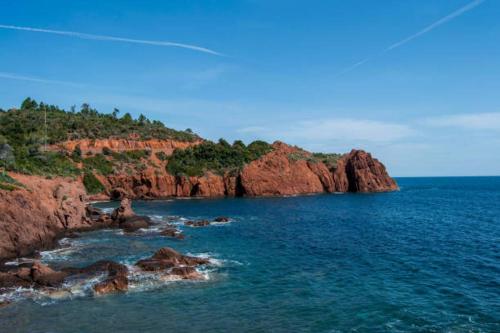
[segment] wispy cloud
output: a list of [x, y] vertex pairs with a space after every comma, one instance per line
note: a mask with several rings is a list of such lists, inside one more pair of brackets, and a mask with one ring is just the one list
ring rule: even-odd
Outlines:
[[386, 142], [393, 142], [418, 134], [415, 130], [408, 125], [390, 122], [386, 122], [362, 119], [338, 118], [330, 118], [328, 119], [308, 120], [295, 122], [290, 124], [282, 124], [271, 127], [259, 126], [252, 126], [239, 129], [238, 133], [247, 134], [251, 134], [273, 140], [278, 138], [282, 140], [294, 142], [309, 143], [344, 142], [377, 142], [381, 143]]
[[475, 0], [458, 9], [438, 20], [427, 26], [421, 30], [389, 46], [384, 49], [378, 54], [367, 57], [360, 61], [340, 71], [338, 75], [341, 75], [349, 72], [361, 66], [371, 60], [371, 59], [382, 55], [406, 44], [415, 39], [427, 33], [428, 33], [442, 25], [445, 24], [454, 19], [475, 8], [487, 0]]
[[83, 39], [107, 41], [120, 42], [138, 44], [150, 45], [154, 46], [175, 47], [187, 49], [219, 56], [223, 56], [223, 54], [207, 48], [194, 45], [174, 42], [136, 39], [103, 35], [98, 35], [79, 32], [69, 31], [54, 30], [21, 26], [7, 25], [0, 24], [0, 28], [4, 29], [26, 31], [61, 35]]
[[30, 76], [21, 75], [14, 73], [0, 72], [0, 79], [6, 79], [24, 81], [39, 83], [50, 84], [54, 84], [70, 86], [77, 87], [82, 87], [85, 85], [81, 84], [72, 82], [65, 81], [53, 80], [42, 78]]
[[423, 120], [423, 124], [434, 127], [452, 127], [470, 130], [500, 130], [500, 112], [492, 112], [490, 113], [464, 114], [451, 115], [428, 118]]

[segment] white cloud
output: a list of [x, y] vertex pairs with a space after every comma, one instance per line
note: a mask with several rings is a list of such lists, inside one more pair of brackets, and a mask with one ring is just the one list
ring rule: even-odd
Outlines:
[[426, 119], [422, 122], [426, 125], [436, 127], [454, 127], [463, 129], [474, 130], [500, 130], [500, 112], [492, 113], [462, 114], [436, 117]]
[[301, 121], [289, 124], [278, 124], [272, 127], [258, 126], [251, 126], [239, 129], [239, 133], [252, 134], [262, 136], [280, 138], [281, 140], [308, 143], [333, 141], [352, 142], [378, 142], [380, 143], [397, 141], [418, 134], [415, 130], [404, 124], [395, 123], [370, 120], [343, 118], [330, 118], [326, 119]]

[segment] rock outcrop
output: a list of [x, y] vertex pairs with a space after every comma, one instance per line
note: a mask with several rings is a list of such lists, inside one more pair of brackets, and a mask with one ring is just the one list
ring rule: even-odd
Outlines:
[[24, 256], [32, 254], [36, 250], [54, 247], [59, 236], [70, 230], [84, 230], [94, 228], [94, 223], [88, 216], [86, 208], [86, 192], [81, 182], [62, 178], [51, 179], [22, 175], [11, 175], [18, 181], [24, 184], [25, 188], [19, 188], [12, 191], [0, 191], [0, 259]]
[[135, 198], [192, 197], [253, 196], [269, 196], [343, 192], [382, 192], [398, 190], [398, 186], [388, 174], [383, 164], [366, 152], [361, 150], [353, 150], [349, 153], [342, 156], [337, 162], [335, 167], [328, 166], [324, 163], [313, 158], [311, 153], [281, 142], [275, 142], [271, 152], [248, 164], [238, 174], [231, 174], [219, 175], [209, 172], [200, 177], [178, 177], [171, 175], [165, 171], [164, 165], [160, 168], [147, 168], [132, 175], [119, 174], [101, 178], [106, 188], [106, 192], [109, 197], [115, 199], [124, 197]]
[[137, 150], [149, 150], [153, 152], [162, 151], [168, 155], [172, 154], [175, 149], [184, 149], [190, 146], [200, 144], [202, 140], [187, 142], [172, 140], [160, 140], [156, 139], [146, 140], [137, 140], [132, 137], [129, 139], [98, 139], [94, 140], [88, 139], [66, 141], [53, 145], [49, 146], [49, 149], [56, 151], [61, 150], [73, 152], [78, 146], [83, 154], [93, 154], [102, 153], [104, 149], [108, 149], [119, 152]]
[[122, 198], [120, 205], [117, 209], [115, 209], [111, 215], [111, 218], [118, 226], [120, 228], [127, 232], [133, 232], [143, 228], [148, 228], [151, 224], [151, 219], [146, 216], [136, 216], [131, 207], [131, 201], [127, 198]]
[[28, 263], [13, 267], [3, 267], [0, 271], [0, 289], [20, 287], [33, 287], [37, 288], [50, 287], [60, 287], [64, 280], [69, 274], [61, 271], [56, 271], [47, 266], [36, 261], [33, 263]]
[[195, 266], [204, 265], [209, 263], [208, 259], [183, 255], [171, 248], [165, 247], [157, 251], [152, 257], [138, 261], [136, 265], [144, 271], [162, 273], [168, 275], [173, 275], [180, 276], [184, 279], [196, 279], [201, 277], [199, 273], [196, 271]]

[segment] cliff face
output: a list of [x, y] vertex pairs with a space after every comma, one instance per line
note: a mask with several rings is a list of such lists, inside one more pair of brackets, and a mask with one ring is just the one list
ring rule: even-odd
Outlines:
[[133, 138], [128, 139], [99, 139], [93, 140], [87, 139], [66, 141], [49, 147], [50, 150], [63, 150], [71, 152], [74, 151], [77, 146], [79, 146], [83, 154], [91, 153], [94, 154], [102, 153], [104, 148], [107, 148], [117, 152], [137, 150], [150, 150], [153, 152], [162, 151], [168, 155], [172, 154], [175, 149], [184, 149], [202, 142], [201, 140], [191, 142], [187, 142], [172, 140], [160, 140], [156, 139], [146, 140], [136, 140]]
[[163, 166], [159, 168], [149, 167], [142, 171], [132, 175], [119, 174], [100, 178], [107, 189], [105, 194], [114, 199], [123, 197], [138, 198], [185, 197], [196, 196], [203, 197], [226, 196], [264, 196], [343, 192], [381, 192], [398, 190], [398, 186], [388, 174], [383, 164], [366, 152], [359, 150], [353, 150], [339, 159], [336, 168], [329, 169], [324, 163], [308, 158], [312, 154], [280, 142], [275, 142], [273, 146], [273, 151], [248, 164], [239, 172], [235, 174], [216, 175], [210, 172], [201, 177], [178, 177], [168, 174]]
[[67, 230], [88, 228], [92, 223], [87, 219], [86, 208], [86, 196], [84, 187], [80, 182], [61, 179], [45, 179], [38, 177], [19, 175], [12, 176], [25, 185], [26, 189], [17, 189], [13, 191], [0, 191], [0, 258], [5, 258], [29, 255], [36, 249], [53, 247], [56, 238]]

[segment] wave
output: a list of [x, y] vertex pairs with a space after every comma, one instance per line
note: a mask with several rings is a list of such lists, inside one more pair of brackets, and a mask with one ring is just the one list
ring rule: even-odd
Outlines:
[[[209, 264], [194, 268], [198, 273], [200, 278], [196, 279], [183, 279], [183, 277], [169, 274], [169, 271], [161, 272], [150, 272], [144, 271], [133, 264], [137, 261], [137, 258], [130, 257], [120, 262], [128, 267], [128, 272], [127, 276], [129, 280], [128, 292], [142, 292], [166, 287], [180, 282], [193, 283], [204, 282], [216, 279], [219, 274], [217, 268], [225, 265], [228, 261], [214, 258], [212, 253], [200, 253], [188, 255], [209, 259]], [[92, 286], [106, 279], [107, 275], [105, 272], [101, 274], [89, 277], [85, 277], [77, 276], [68, 278], [60, 288], [48, 288], [40, 289], [19, 287], [5, 290], [0, 296], [0, 302], [14, 302], [29, 299], [43, 306], [54, 304], [55, 302], [73, 299], [83, 297], [92, 297], [96, 296]], [[61, 258], [60, 253], [58, 250], [44, 252], [46, 257], [55, 256], [59, 259]], [[12, 264], [22, 261], [21, 257], [18, 261], [12, 261]]]

